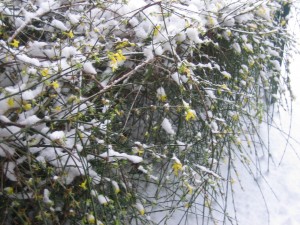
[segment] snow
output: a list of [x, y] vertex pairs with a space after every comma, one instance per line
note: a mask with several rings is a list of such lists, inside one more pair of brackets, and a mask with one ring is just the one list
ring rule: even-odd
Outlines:
[[243, 46], [243, 48], [248, 52], [254, 53], [253, 52], [253, 48], [252, 44], [248, 43], [244, 43]]
[[148, 172], [141, 164], [137, 169], [145, 174], [149, 173]]
[[141, 214], [143, 215], [145, 212], [144, 206], [140, 203], [136, 203], [135, 206], [140, 213]]
[[63, 47], [61, 55], [64, 57], [69, 58], [72, 56], [77, 55], [75, 54], [79, 54], [79, 53], [76, 48], [72, 46], [69, 46], [64, 48]]
[[63, 31], [67, 31], [68, 29], [64, 24], [64, 23], [58, 20], [54, 19], [53, 21], [52, 19], [51, 25], [54, 27], [59, 29]]
[[40, 67], [40, 63], [39, 60], [35, 58], [31, 58], [24, 54], [17, 54], [16, 57], [17, 59], [25, 63], [31, 64], [38, 67], [39, 65]]
[[125, 153], [120, 153], [112, 149], [112, 146], [109, 146], [107, 151], [99, 155], [102, 158], [106, 159], [111, 162], [116, 160], [117, 159], [121, 160], [123, 159], [128, 160], [135, 164], [137, 164], [143, 161], [143, 158], [142, 158], [138, 156], [133, 155], [129, 155]]
[[279, 61], [277, 60], [271, 60], [271, 62], [274, 66], [276, 70], [280, 72], [281, 71], [281, 67]]
[[264, 4], [263, 4], [255, 11], [257, 15], [267, 20], [271, 20], [270, 15], [270, 7], [267, 6], [265, 2]]
[[2, 115], [0, 115], [0, 121], [7, 123], [11, 122], [6, 116]]
[[[267, 126], [262, 127], [261, 132], [265, 137], [265, 140], [268, 141], [267, 133], [269, 132], [269, 139], [271, 154], [272, 156], [269, 171], [267, 167], [268, 161], [267, 157], [262, 157], [259, 162], [262, 167], [262, 174], [256, 174], [256, 180], [247, 178], [247, 172], [242, 165], [238, 166], [243, 189], [239, 185], [235, 185], [235, 200], [238, 220], [241, 225], [265, 224], [276, 225], [298, 225], [300, 220], [300, 178], [299, 174], [300, 168], [299, 157], [300, 141], [300, 121], [299, 117], [300, 113], [300, 91], [298, 87], [300, 83], [300, 79], [298, 75], [298, 66], [300, 62], [300, 56], [296, 55], [291, 65], [292, 83], [292, 89], [297, 98], [293, 103], [293, 114], [291, 118], [290, 113], [281, 108], [280, 112], [275, 112], [275, 119], [273, 123], [274, 127], [269, 130]], [[229, 210], [233, 212], [234, 208]]]
[[176, 72], [171, 75], [171, 76], [174, 81], [179, 85], [181, 84], [181, 82], [180, 75]]
[[[186, 82], [196, 80], [191, 69], [189, 76], [180, 75], [170, 64], [168, 58], [175, 55], [175, 64], [183, 61], [185, 57], [177, 51], [188, 44], [209, 44], [209, 36], [202, 33], [210, 26], [233, 26], [235, 21], [240, 23], [255, 18], [249, 12], [264, 1], [257, 1], [249, 7], [240, 5], [245, 14], [238, 16], [221, 1], [216, 2], [192, 1], [163, 1], [171, 5], [174, 4], [176, 11], [170, 11], [166, 17], [159, 4], [152, 4], [150, 0], [128, 1], [128, 4], [112, 3], [103, 12], [102, 7], [89, 6], [82, 2], [75, 0], [75, 4], [64, 5], [58, 13], [53, 10], [68, 1], [47, 0], [39, 0], [30, 2], [30, 7], [11, 8], [0, 5], [1, 13], [14, 20], [12, 27], [18, 28], [10, 37], [7, 42], [2, 41], [4, 52], [0, 54], [7, 64], [13, 66], [11, 71], [8, 65], [5, 72], [21, 76], [13, 82], [1, 86], [6, 91], [1, 94], [0, 109], [0, 119], [4, 125], [0, 128], [0, 138], [4, 140], [10, 138], [11, 143], [17, 138], [20, 144], [26, 146], [29, 153], [33, 154], [37, 162], [53, 166], [60, 177], [52, 175], [54, 180], [70, 185], [77, 176], [90, 175], [93, 184], [98, 184], [101, 178], [87, 161], [100, 158], [96, 155], [79, 154], [82, 150], [89, 149], [90, 140], [97, 141], [101, 146], [108, 145], [106, 135], [95, 137], [93, 133], [93, 127], [100, 127], [102, 134], [106, 134], [107, 125], [111, 122], [103, 119], [88, 122], [74, 126], [72, 119], [81, 113], [85, 116], [87, 111], [94, 108], [92, 103], [81, 97], [82, 93], [78, 91], [78, 96], [74, 99], [69, 93], [80, 90], [82, 82], [76, 81], [81, 78], [79, 69], [81, 65], [84, 73], [96, 75], [98, 70], [100, 83], [105, 85], [109, 81], [114, 81], [110, 67], [102, 70], [102, 66], [96, 70], [93, 52], [97, 53], [95, 58], [114, 48], [114, 39], [123, 40], [122, 34], [125, 29], [124, 36], [134, 38], [139, 50], [147, 59], [158, 58], [164, 70], [171, 72], [170, 80], [175, 84], [188, 83], [180, 88], [193, 89], [194, 85]], [[296, 173], [291, 172], [293, 168], [298, 168], [291, 162], [299, 163], [291, 150], [285, 153], [281, 166], [277, 168], [283, 152], [272, 152], [274, 164], [270, 164], [271, 172], [256, 175], [256, 182], [246, 179], [242, 168], [238, 167], [249, 192], [245, 193], [236, 188], [238, 215], [241, 224], [266, 224], [270, 218], [265, 219], [264, 202], [259, 200], [257, 205], [251, 198], [259, 196], [255, 193], [258, 182], [269, 205], [270, 215], [282, 224], [296, 224], [299, 219], [299, 205], [300, 195], [294, 184], [300, 185]], [[17, 165], [25, 162], [27, 158], [4, 142], [0, 144], [0, 156], [5, 158], [2, 168], [5, 176], [13, 182], [22, 177], [22, 167], [16, 168]], [[127, 160], [136, 165], [137, 169], [155, 181], [161, 179], [150, 174], [153, 170], [148, 160], [143, 167], [143, 158], [137, 155], [131, 155], [113, 150], [112, 146], [108, 146], [107, 150], [98, 155], [103, 159], [112, 162], [119, 160]], [[241, 43], [245, 51], [252, 52], [257, 45], [251, 45], [252, 41], [260, 42], [258, 38], [251, 38], [247, 35], [240, 36], [238, 32], [228, 29], [223, 34], [227, 40], [233, 36], [236, 42], [232, 46], [236, 52], [241, 53]], [[207, 126], [211, 126], [212, 133], [222, 133], [222, 121], [217, 113], [208, 107], [208, 109], [200, 109]], [[170, 136], [171, 144], [180, 156], [191, 149], [190, 141], [180, 136]], [[26, 33], [27, 28], [46, 31], [45, 42], [21, 40], [19, 34]], [[157, 122], [168, 135], [175, 135], [176, 118], [170, 113], [164, 112], [169, 119], [164, 118], [161, 124]], [[229, 80], [231, 75], [213, 61], [206, 64], [198, 64], [199, 69], [216, 69]], [[183, 160], [184, 168], [179, 159], [174, 155], [173, 171], [182, 170], [183, 176], [188, 166], [189, 161]], [[218, 101], [214, 93], [217, 89], [205, 85], [206, 96], [204, 100], [208, 102]], [[210, 168], [199, 165], [194, 166], [203, 174], [220, 179], [222, 178]], [[285, 139], [280, 144], [275, 130], [271, 137], [271, 148], [285, 148]], [[283, 203], [272, 201], [274, 197], [264, 179], [268, 179], [268, 183], [279, 192]], [[264, 3], [256, 12], [260, 17], [268, 20], [270, 12]], [[157, 86], [156, 96], [162, 101], [168, 101], [164, 88]], [[160, 161], [168, 158], [168, 154], [161, 155], [148, 148], [144, 155], [150, 153]], [[99, 194], [95, 191], [94, 196], [98, 198], [99, 203], [104, 205], [111, 201], [108, 197]], [[196, 117], [196, 111], [190, 109], [189, 104], [184, 102], [186, 116]], [[49, 189], [44, 189], [43, 203], [52, 204]], [[116, 194], [120, 191], [119, 186], [122, 182], [109, 180]], [[134, 67], [137, 60], [133, 57], [124, 63], [126, 68]], [[144, 205], [132, 202], [142, 216], [145, 212]], [[266, 49], [260, 49], [274, 56], [280, 56], [271, 46]], [[28, 132], [22, 126], [32, 126], [41, 133]], [[44, 20], [48, 23], [40, 23], [45, 27], [36, 27], [32, 20]], [[48, 120], [59, 121], [56, 123], [43, 123], [35, 114]], [[42, 69], [49, 70], [51, 76], [40, 77]], [[274, 59], [272, 63], [277, 71], [280, 71], [280, 63]], [[103, 113], [111, 109], [112, 104], [107, 104], [102, 109]], [[130, 57], [132, 48], [121, 49]], [[32, 142], [41, 143], [43, 147], [31, 147]], [[63, 86], [60, 88], [49, 88], [49, 83]], [[86, 214], [89, 221], [94, 221], [94, 214]], [[165, 110], [173, 106], [173, 101], [164, 105]], [[262, 158], [259, 163], [266, 165], [266, 158]], [[206, 161], [216, 164], [215, 159], [210, 158]], [[65, 127], [61, 122], [71, 119]], [[288, 206], [289, 202], [293, 204], [293, 212]], [[197, 133], [197, 139], [201, 141], [201, 133]], [[132, 30], [128, 29], [127, 22], [132, 25]], [[67, 103], [73, 104], [70, 108], [66, 108]], [[194, 50], [186, 48], [188, 54]], [[78, 82], [79, 86], [68, 85]], [[122, 59], [116, 65], [123, 65]], [[186, 39], [184, 45], [177, 48]], [[75, 138], [78, 132], [81, 138]], [[131, 154], [140, 154], [139, 150]], [[50, 11], [49, 15], [40, 16]], [[73, 33], [66, 33], [71, 28]], [[240, 73], [247, 73], [244, 68]], [[152, 38], [151, 43], [145, 39]], [[46, 107], [47, 111], [39, 113]], [[18, 126], [7, 126], [12, 123]], [[212, 145], [218, 140], [214, 138]], [[148, 203], [141, 201], [146, 207]], [[192, 70], [195, 65], [189, 65]], [[268, 78], [270, 74], [263, 73]], [[240, 81], [246, 86], [246, 81]], [[291, 137], [290, 142], [296, 142]], [[268, 57], [262, 53], [261, 57]], [[255, 206], [250, 209], [251, 203]], [[34, 195], [27, 192], [28, 196]], [[10, 43], [13, 39], [16, 43]], [[48, 102], [48, 96], [52, 96]], [[80, 106], [76, 105], [81, 101]]]
[[38, 1], [39, 3], [40, 10], [45, 12], [60, 6], [60, 2], [59, 1], [51, 0], [44, 0], [42, 1]]
[[21, 125], [33, 125], [40, 121], [40, 119], [35, 115], [31, 115], [33, 116], [30, 116], [27, 118], [19, 122]]
[[269, 50], [267, 50], [270, 55], [274, 56], [279, 58], [280, 56], [279, 52], [274, 50], [270, 48], [267, 49]]
[[6, 91], [12, 94], [15, 94], [24, 89], [26, 86], [25, 84], [21, 84], [23, 85], [18, 85], [7, 87], [5, 89]]
[[5, 162], [3, 166], [4, 170], [4, 173], [7, 178], [12, 181], [17, 181], [17, 178], [14, 170], [16, 166], [16, 163], [12, 161], [8, 161], [10, 162]]
[[188, 28], [186, 31], [186, 33], [189, 39], [195, 43], [198, 44], [202, 43], [202, 41], [199, 37], [199, 31], [195, 28]]
[[190, 143], [189, 145], [181, 141], [177, 140], [176, 141], [177, 145], [179, 149], [179, 151], [183, 151], [190, 147], [191, 145]]
[[228, 15], [223, 15], [221, 19], [222, 25], [229, 27], [230, 27], [234, 26], [235, 22], [234, 18]]
[[74, 24], [78, 24], [80, 20], [81, 16], [81, 15], [76, 14], [68, 13], [67, 17], [69, 18], [71, 23]]
[[110, 203], [110, 199], [106, 196], [102, 195], [98, 195], [98, 200], [100, 204], [104, 205], [108, 204], [109, 201]]
[[93, 75], [97, 74], [97, 73], [91, 62], [85, 62], [83, 66], [83, 71], [90, 74], [95, 74]]
[[156, 55], [162, 55], [164, 53], [164, 49], [159, 45], [160, 46], [155, 46], [154, 51]]
[[176, 163], [181, 164], [180, 160], [179, 160], [175, 154], [173, 154], [172, 161], [173, 159]]
[[43, 202], [47, 204], [51, 204], [53, 203], [52, 199], [51, 201], [49, 197], [50, 195], [50, 191], [48, 189], [44, 189], [43, 198]]
[[162, 99], [166, 97], [166, 95], [165, 91], [163, 87], [159, 87], [157, 90], [157, 97], [160, 99]]
[[165, 117], [161, 125], [162, 127], [168, 134], [172, 135], [176, 134], [175, 133], [174, 129], [173, 129], [171, 124], [169, 120], [166, 118]]
[[0, 156], [2, 157], [6, 157], [8, 158], [14, 155], [15, 151], [15, 149], [3, 143], [0, 143]]
[[235, 21], [238, 23], [243, 23], [247, 21], [252, 20], [254, 16], [253, 15], [252, 13], [243, 13], [245, 14], [241, 14], [235, 17]]
[[153, 51], [153, 47], [151, 46], [147, 46], [145, 47], [144, 47], [143, 51], [144, 55], [147, 59], [148, 60], [155, 58], [154, 57]]
[[218, 133], [219, 132], [218, 129], [218, 123], [217, 125], [216, 121], [212, 121], [210, 125], [213, 133]]
[[36, 98], [42, 91], [43, 87], [42, 86], [38, 86], [35, 90], [27, 90], [23, 92], [22, 93], [22, 99], [25, 100], [32, 100]]
[[116, 194], [120, 192], [120, 189], [118, 183], [115, 181], [111, 181], [112, 184], [115, 192]]
[[65, 137], [65, 133], [62, 131], [56, 131], [54, 132], [49, 134], [49, 138], [54, 141], [57, 140], [61, 139]]
[[202, 171], [203, 172], [213, 176], [218, 179], [222, 179], [222, 177], [209, 169], [203, 166], [195, 164], [195, 168], [196, 167]]
[[230, 79], [231, 77], [231, 75], [226, 71], [222, 71], [221, 73], [225, 78]]
[[210, 98], [212, 99], [216, 99], [216, 97], [213, 90], [206, 89], [205, 91]]
[[4, 128], [0, 128], [0, 137], [10, 137], [19, 132], [20, 132], [21, 128], [20, 128], [16, 126], [8, 126]]

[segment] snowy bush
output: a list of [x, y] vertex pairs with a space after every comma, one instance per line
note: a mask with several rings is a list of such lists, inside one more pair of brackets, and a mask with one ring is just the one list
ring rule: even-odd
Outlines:
[[269, 1], [246, 0], [238, 1], [203, 1], [191, 0], [173, 1], [129, 0], [125, 1], [77, 0], [7, 0], [0, 3], [0, 116], [1, 204], [4, 224], [166, 224], [176, 211], [182, 212], [182, 222], [192, 216], [198, 216], [199, 224], [219, 218], [218, 213], [223, 214], [222, 220], [232, 220], [226, 211], [228, 195], [234, 181], [232, 177], [239, 176], [234, 164], [238, 159], [247, 166], [251, 165], [252, 154], [256, 154], [258, 126], [263, 120], [269, 104], [282, 101], [289, 86], [289, 78], [281, 75], [283, 46], [292, 42], [286, 31], [286, 16], [281, 13], [282, 7], [291, 5], [287, 0]]

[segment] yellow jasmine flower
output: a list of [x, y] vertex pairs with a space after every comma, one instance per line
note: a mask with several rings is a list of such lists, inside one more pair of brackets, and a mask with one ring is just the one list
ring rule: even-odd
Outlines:
[[235, 142], [235, 143], [237, 146], [241, 146], [242, 143], [240, 139], [236, 139]]
[[134, 154], [139, 154], [137, 155], [142, 156], [144, 154], [144, 150], [142, 146], [137, 146], [139, 147], [133, 147], [132, 150]]
[[224, 78], [229, 80], [230, 78], [231, 80], [231, 74], [227, 73], [229, 72], [224, 71], [220, 73], [224, 76]]
[[120, 191], [120, 189], [119, 188], [115, 188], [115, 192], [117, 195]]
[[227, 86], [226, 84], [223, 84], [219, 87], [225, 90], [229, 90], [228, 91], [230, 90]]
[[233, 33], [229, 30], [227, 30], [225, 31], [228, 36], [230, 37], [232, 34]]
[[57, 106], [53, 109], [58, 112], [61, 111], [62, 107], [61, 106]]
[[159, 25], [155, 26], [153, 32], [153, 36], [157, 36], [159, 33], [161, 27], [162, 26]]
[[84, 182], [83, 182], [78, 186], [80, 187], [84, 190], [85, 190], [89, 189], [87, 187], [87, 179], [85, 179]]
[[121, 116], [125, 113], [124, 112], [117, 109], [115, 109], [115, 113], [119, 116]]
[[216, 25], [216, 19], [215, 19], [211, 16], [209, 16], [208, 19], [209, 25], [212, 27]]
[[94, 215], [90, 214], [88, 214], [87, 217], [87, 222], [90, 224], [95, 224], [95, 219]]
[[74, 36], [73, 32], [71, 31], [67, 32], [66, 31], [66, 35], [70, 38], [73, 38]]
[[141, 156], [144, 154], [144, 149], [139, 149], [138, 151], [138, 155]]
[[167, 96], [163, 87], [161, 87], [157, 89], [157, 97], [159, 101], [164, 102], [167, 100]]
[[5, 189], [4, 187], [4, 192], [5, 190], [6, 194], [11, 195], [15, 192], [14, 191], [12, 187], [6, 187]]
[[97, 28], [92, 29], [95, 31], [93, 32], [100, 33], [100, 30]]
[[9, 98], [7, 101], [8, 106], [13, 107], [14, 107], [15, 103], [13, 98]]
[[116, 63], [116, 60], [114, 56], [114, 53], [112, 52], [108, 52], [107, 54], [109, 59], [112, 61], [115, 61]]
[[190, 208], [191, 206], [191, 204], [187, 203], [185, 203], [184, 207], [186, 208]]
[[195, 120], [197, 118], [195, 110], [189, 109], [186, 111], [186, 116], [185, 117], [186, 121]]
[[109, 52], [108, 55], [109, 60], [110, 58], [110, 67], [111, 67], [113, 72], [115, 72], [118, 67], [118, 63], [116, 58], [115, 57], [113, 53]]
[[113, 188], [115, 193], [117, 194], [121, 191], [120, 190], [118, 183], [116, 181], [112, 181]]
[[135, 46], [135, 44], [128, 41], [128, 40], [124, 40], [126, 41], [118, 42], [115, 48], [118, 49], [123, 49], [123, 48]]
[[193, 187], [192, 186], [188, 184], [187, 187], [189, 191], [188, 193], [191, 194], [193, 193]]
[[59, 88], [60, 85], [59, 85], [58, 81], [53, 81], [51, 84], [51, 86], [55, 89]]
[[118, 68], [117, 64], [112, 64], [110, 65], [111, 67], [113, 72], [115, 72], [117, 69]]
[[185, 184], [188, 190], [188, 193], [191, 194], [193, 193], [193, 187], [187, 182], [183, 183]]
[[239, 114], [236, 114], [232, 115], [233, 122], [234, 121], [239, 121]]
[[41, 75], [44, 77], [48, 77], [49, 75], [49, 70], [46, 68], [41, 71]]
[[172, 167], [175, 175], [178, 176], [178, 172], [183, 170], [183, 167], [180, 161], [179, 160], [175, 160], [175, 161]]
[[255, 63], [254, 59], [252, 58], [251, 57], [248, 61], [250, 67], [253, 67]]
[[182, 74], [186, 74], [188, 78], [189, 76], [190, 78], [191, 73], [190, 69], [183, 63], [179, 68], [179, 73]]
[[98, 195], [98, 199], [99, 203], [105, 206], [108, 205], [108, 204], [111, 200], [107, 197], [102, 195]]
[[242, 46], [245, 51], [249, 53], [254, 53], [253, 48], [253, 46], [252, 45], [248, 43], [244, 43]]
[[107, 55], [108, 53], [108, 57], [110, 60], [110, 68], [111, 66], [113, 73], [118, 68], [119, 64], [126, 60], [126, 57], [123, 55], [122, 50], [118, 50], [117, 53], [108, 52]]
[[116, 58], [118, 62], [125, 61], [126, 59], [127, 58], [123, 55], [122, 50], [118, 50], [116, 54], [115, 53], [116, 57]]
[[[50, 94], [49, 97], [52, 98], [56, 98], [57, 96], [57, 94]], [[47, 85], [48, 85], [48, 84], [47, 83]]]
[[140, 203], [136, 203], [135, 207], [136, 207], [140, 214], [143, 215], [145, 214], [145, 210], [142, 204]]
[[261, 7], [257, 10], [260, 15], [265, 15], [266, 13], [266, 11], [264, 7]]
[[29, 103], [24, 103], [23, 105], [23, 109], [25, 109], [27, 111], [31, 109], [32, 107], [33, 106]]
[[158, 97], [159, 100], [163, 102], [165, 102], [167, 100], [167, 96], [166, 95], [162, 95]]
[[78, 97], [74, 95], [71, 95], [67, 100], [68, 103], [70, 104], [74, 102], [77, 103], [81, 102], [80, 101]]
[[9, 44], [12, 46], [16, 48], [19, 46], [19, 41], [15, 39]]

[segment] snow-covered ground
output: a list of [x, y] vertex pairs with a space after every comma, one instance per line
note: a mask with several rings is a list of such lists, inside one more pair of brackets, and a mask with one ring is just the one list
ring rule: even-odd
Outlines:
[[[260, 134], [266, 146], [264, 150], [258, 152], [259, 160], [255, 162], [261, 167], [259, 171], [255, 169], [255, 165], [252, 166], [254, 176], [252, 177], [241, 162], [236, 161], [236, 168], [238, 172], [241, 183], [237, 182], [234, 185], [234, 199], [229, 194], [227, 213], [231, 216], [233, 224], [246, 225], [300, 225], [300, 115], [300, 78], [299, 74], [300, 58], [300, 54], [293, 54], [293, 59], [290, 68], [293, 94], [295, 98], [292, 105], [276, 108], [273, 113], [273, 120], [270, 126], [263, 124], [260, 129]], [[300, 41], [300, 25], [296, 21], [292, 28], [296, 38]], [[216, 221], [207, 223], [210, 225], [224, 224], [222, 214]], [[178, 212], [170, 221], [177, 224], [182, 215]], [[198, 224], [196, 219], [192, 216], [189, 216], [188, 224]], [[271, 158], [267, 157], [267, 147], [269, 149]], [[227, 220], [226, 225], [231, 223]], [[234, 207], [231, 203], [234, 202]]]
[[[276, 108], [273, 113], [273, 120], [270, 127], [263, 123], [260, 129], [260, 134], [266, 146], [264, 150], [258, 152], [259, 160], [255, 162], [260, 166], [260, 171], [256, 170], [254, 165], [252, 168], [254, 173], [254, 177], [252, 177], [241, 162], [236, 161], [236, 168], [238, 172], [241, 183], [237, 182], [234, 185], [234, 199], [229, 196], [227, 213], [231, 216], [233, 224], [244, 225], [300, 225], [300, 115], [300, 78], [299, 74], [300, 58], [300, 54], [294, 54], [292, 62], [290, 66], [293, 94], [295, 98], [292, 105]], [[188, 216], [188, 222], [181, 220], [183, 213], [178, 212], [168, 220], [168, 224], [190, 224], [188, 225], [200, 224], [192, 214]], [[209, 221], [208, 225], [223, 224], [223, 217], [221, 213], [215, 222]], [[267, 158], [267, 147], [269, 149], [271, 158]], [[298, 29], [297, 34], [300, 40], [300, 33]], [[231, 223], [227, 219], [226, 225]], [[235, 206], [232, 205], [233, 200]], [[300, 25], [298, 24], [297, 30]]]
[[[300, 55], [294, 55], [291, 67], [291, 75], [293, 92], [296, 98], [292, 106], [292, 118], [289, 112], [282, 110], [275, 112], [273, 126], [278, 127], [270, 129], [269, 139], [270, 149], [272, 157], [270, 164], [269, 173], [267, 166], [268, 162], [267, 157], [260, 159], [260, 164], [263, 165], [262, 170], [262, 174], [257, 176], [257, 183], [246, 174], [247, 172], [243, 170], [243, 166], [239, 165], [240, 176], [242, 180], [243, 191], [238, 184], [235, 188], [235, 200], [237, 216], [240, 225], [300, 225], [300, 116], [300, 78], [299, 73]], [[267, 141], [267, 126], [261, 127], [261, 133]], [[297, 28], [299, 30], [299, 23]]]

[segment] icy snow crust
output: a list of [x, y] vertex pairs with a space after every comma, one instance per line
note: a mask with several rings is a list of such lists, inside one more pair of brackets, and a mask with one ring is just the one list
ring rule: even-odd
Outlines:
[[[143, 70], [148, 71], [147, 66], [157, 60], [161, 62], [159, 69], [166, 82], [155, 88], [153, 94], [160, 102], [165, 114], [161, 120], [155, 122], [155, 129], [161, 131], [171, 141], [170, 148], [180, 152], [189, 152], [197, 141], [201, 140], [201, 130], [195, 130], [192, 140], [182, 142], [180, 137], [175, 137], [178, 131], [174, 118], [168, 112], [172, 107], [167, 100], [172, 98], [166, 88], [168, 82], [183, 91], [194, 91], [193, 84], [201, 84], [206, 109], [200, 109], [193, 104], [187, 103], [182, 99], [191, 97], [182, 95], [178, 112], [182, 112], [182, 119], [188, 124], [200, 119], [210, 130], [212, 135], [221, 134], [221, 126], [227, 123], [225, 119], [212, 113], [211, 104], [218, 99], [217, 92], [231, 93], [230, 87], [222, 84], [213, 84], [209, 81], [197, 76], [194, 71], [214, 71], [230, 81], [234, 75], [226, 71], [226, 65], [220, 65], [208, 56], [203, 54], [204, 60], [195, 64], [193, 60], [201, 46], [220, 46], [210, 36], [218, 35], [212, 31], [220, 28], [220, 37], [231, 42], [230, 47], [238, 54], [251, 54], [257, 49], [245, 34], [257, 34], [252, 29], [242, 32], [248, 22], [255, 28], [254, 20], [259, 20], [271, 27], [274, 11], [278, 6], [277, 2], [261, 1], [199, 1], [195, 0], [171, 1], [130, 0], [126, 1], [103, 1], [99, 5], [95, 2], [59, 0], [20, 1], [16, 0], [8, 7], [4, 3], [0, 3], [0, 13], [6, 16], [13, 30], [7, 40], [0, 40], [0, 61], [5, 67], [5, 71], [0, 73], [0, 139], [0, 158], [6, 160], [2, 165], [6, 181], [20, 182], [21, 177], [19, 168], [29, 163], [29, 158], [43, 168], [51, 167], [49, 174], [62, 186], [75, 184], [85, 191], [88, 185], [97, 185], [103, 182], [110, 182], [115, 190], [119, 189], [118, 182], [124, 191], [135, 186], [131, 183], [125, 183], [130, 175], [121, 173], [117, 165], [126, 162], [131, 173], [139, 171], [156, 183], [159, 179], [147, 158], [154, 157], [157, 161], [164, 160], [170, 164], [167, 179], [175, 179], [181, 176], [180, 184], [192, 195], [193, 190], [201, 187], [201, 180], [204, 176], [215, 188], [219, 180], [224, 180], [213, 167], [219, 162], [209, 156], [210, 167], [198, 164], [194, 165], [194, 170], [188, 166], [188, 162], [171, 155], [167, 146], [163, 146], [160, 152], [153, 151], [157, 144], [152, 143], [142, 144], [126, 137], [126, 125], [135, 123], [121, 111], [106, 99], [105, 93], [121, 84], [126, 85], [134, 74]], [[267, 79], [271, 76], [268, 70], [280, 72], [279, 54], [270, 42], [265, 41], [267, 46], [260, 56], [263, 60], [268, 53], [274, 57], [269, 68], [262, 67], [260, 75]], [[117, 177], [124, 177], [124, 181], [114, 181], [102, 174], [99, 164], [116, 166], [112, 169], [112, 174]], [[54, 205], [49, 189], [44, 188], [42, 197], [45, 204]], [[110, 126], [120, 126], [112, 121], [117, 115], [125, 118], [118, 134]], [[96, 193], [98, 201], [102, 206], [113, 202], [108, 196]], [[138, 201], [132, 204], [142, 218], [147, 209]], [[19, 193], [12, 195], [22, 199], [33, 198], [33, 193], [25, 187], [26, 196]], [[124, 147], [119, 149], [112, 145], [118, 142], [129, 143], [133, 150]], [[138, 93], [145, 91], [145, 86], [133, 86], [132, 91]], [[41, 184], [53, 185], [48, 178], [41, 177]], [[248, 66], [243, 66], [240, 73], [248, 77]], [[195, 187], [189, 184], [190, 180], [185, 178], [188, 174], [192, 174]], [[273, 31], [264, 27], [261, 32], [271, 35]], [[20, 35], [31, 32], [28, 40]], [[132, 135], [147, 136], [136, 130]], [[242, 85], [247, 86], [247, 81], [241, 81]], [[112, 98], [119, 99], [118, 92]], [[212, 145], [216, 144], [216, 139], [212, 138]], [[233, 103], [224, 97], [224, 102]], [[151, 217], [144, 219], [150, 223]], [[84, 181], [78, 186], [79, 179]], [[156, 110], [155, 106], [151, 106], [151, 110]], [[245, 97], [252, 97], [246, 93]]]

